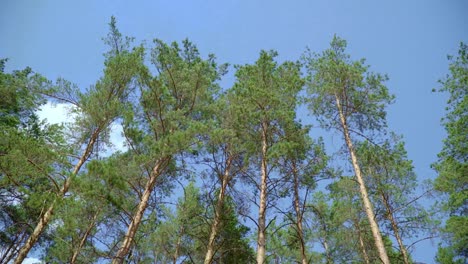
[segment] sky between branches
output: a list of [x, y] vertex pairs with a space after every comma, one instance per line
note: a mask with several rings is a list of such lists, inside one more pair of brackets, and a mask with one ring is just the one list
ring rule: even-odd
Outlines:
[[[448, 73], [447, 54], [456, 54], [460, 41], [468, 42], [468, 2], [463, 0], [445, 1], [388, 1], [384, 3], [373, 1], [217, 1], [213, 0], [197, 1], [102, 1], [17, 1], [7, 0], [0, 3], [0, 57], [8, 57], [7, 70], [21, 69], [27, 66], [53, 80], [60, 76], [76, 84], [83, 89], [94, 83], [102, 74], [105, 46], [101, 39], [106, 35], [111, 14], [116, 16], [119, 29], [124, 35], [136, 37], [136, 43], [146, 40], [149, 45], [154, 37], [170, 42], [188, 38], [195, 43], [203, 54], [214, 53], [220, 63], [241, 64], [252, 63], [256, 60], [261, 49], [276, 49], [279, 53], [279, 60], [297, 60], [308, 45], [312, 51], [319, 52], [327, 48], [334, 33], [348, 41], [348, 51], [354, 59], [365, 57], [372, 71], [389, 74], [390, 80], [386, 83], [390, 91], [396, 95], [396, 101], [388, 110], [389, 129], [404, 136], [409, 158], [413, 160], [420, 181], [435, 178], [435, 172], [430, 169], [430, 164], [435, 161], [445, 134], [439, 120], [444, 114], [446, 96], [430, 91], [441, 86], [436, 82]], [[426, 242], [419, 245], [414, 256], [416, 260], [432, 263], [436, 246]], [[221, 84], [226, 90], [233, 82], [233, 67]], [[335, 142], [337, 149], [340, 143], [338, 134], [327, 135], [329, 142]], [[312, 119], [303, 110], [298, 114], [304, 122], [311, 123]], [[61, 111], [51, 110], [43, 115], [50, 120]], [[117, 141], [120, 134], [117, 130], [115, 136]]]

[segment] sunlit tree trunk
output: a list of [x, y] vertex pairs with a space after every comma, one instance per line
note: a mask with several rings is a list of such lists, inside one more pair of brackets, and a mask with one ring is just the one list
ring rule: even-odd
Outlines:
[[113, 264], [117, 264], [124, 263], [124, 260], [128, 253], [133, 243], [135, 235], [141, 222], [146, 208], [147, 208], [151, 194], [155, 186], [157, 180], [160, 175], [164, 165], [169, 161], [166, 159], [157, 161], [145, 186], [145, 189], [142, 196], [137, 208], [128, 227], [124, 240], [121, 245], [117, 253], [112, 262]]
[[303, 219], [303, 215], [300, 204], [299, 187], [298, 171], [295, 163], [293, 163], [293, 167], [294, 187], [294, 204], [296, 215], [296, 225], [298, 238], [299, 238], [301, 254], [301, 258], [302, 264], [307, 264], [307, 260], [305, 243], [302, 223]]
[[266, 248], [266, 210], [267, 188], [267, 136], [268, 124], [264, 121], [262, 124], [262, 141], [261, 171], [260, 194], [260, 201], [258, 221], [258, 226], [257, 249], [257, 264], [265, 264]]
[[326, 258], [326, 263], [328, 264], [332, 264], [333, 262], [332, 255], [331, 257], [330, 251], [326, 237], [325, 237], [322, 242], [323, 247], [324, 247]]
[[73, 251], [73, 252], [72, 256], [70, 260], [70, 264], [72, 264], [76, 263], [76, 261], [80, 252], [87, 240], [92, 230], [96, 224], [96, 221], [100, 212], [98, 210], [94, 215], [80, 241], [79, 245]]
[[372, 233], [375, 243], [380, 259], [384, 264], [388, 264], [390, 263], [383, 241], [378, 225], [375, 219], [375, 216], [367, 191], [362, 175], [361, 171], [350, 136], [345, 115], [344, 115], [342, 107], [339, 96], [335, 94], [336, 103], [338, 110], [342, 128], [346, 144], [348, 148], [350, 154], [353, 167], [359, 185], [360, 193], [363, 203], [365, 212], [369, 221]]
[[23, 246], [19, 251], [18, 255], [13, 264], [21, 264], [27, 256], [29, 252], [35, 244], [47, 226], [51, 219], [56, 205], [57, 201], [63, 198], [68, 191], [70, 187], [71, 183], [73, 177], [78, 174], [83, 164], [84, 164], [91, 154], [95, 143], [100, 133], [101, 129], [99, 128], [93, 132], [85, 150], [78, 162], [73, 169], [72, 176], [68, 177], [65, 181], [60, 191], [57, 196], [52, 203], [41, 217], [35, 228], [33, 232], [29, 237], [26, 242]]
[[185, 227], [182, 224], [180, 227], [180, 232], [179, 232], [177, 241], [175, 246], [175, 250], [173, 256], [172, 255], [173, 260], [173, 264], [177, 264], [177, 260], [179, 257], [180, 248]]
[[361, 253], [362, 256], [366, 264], [370, 264], [369, 258], [365, 245], [364, 240], [362, 236], [362, 233], [358, 220], [354, 218], [353, 220], [355, 229], [356, 229], [359, 241], [359, 245]]
[[387, 213], [387, 217], [391, 223], [392, 229], [404, 259], [404, 263], [406, 264], [410, 264], [408, 254], [406, 249], [401, 238], [400, 233], [397, 222], [394, 218], [392, 209], [388, 201], [388, 200], [382, 192], [382, 199], [384, 203]]
[[204, 264], [209, 264], [212, 262], [214, 254], [214, 243], [219, 230], [219, 225], [221, 221], [221, 217], [223, 208], [226, 189], [228, 183], [230, 179], [230, 170], [232, 159], [230, 155], [226, 162], [226, 166], [222, 178], [222, 183], [221, 187], [219, 191], [218, 199], [216, 203], [215, 212], [213, 222], [211, 226], [211, 230], [209, 240], [207, 247], [207, 251], [205, 257]]

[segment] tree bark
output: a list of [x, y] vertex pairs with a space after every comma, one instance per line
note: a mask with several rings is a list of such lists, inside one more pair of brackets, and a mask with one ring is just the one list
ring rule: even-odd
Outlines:
[[71, 184], [72, 178], [77, 175], [80, 170], [82, 166], [90, 156], [95, 143], [96, 142], [101, 130], [100, 126], [93, 132], [85, 150], [78, 162], [75, 166], [71, 176], [66, 179], [61, 189], [52, 203], [41, 217], [35, 228], [32, 233], [29, 237], [26, 242], [20, 250], [17, 257], [14, 262], [14, 264], [21, 264], [27, 256], [29, 252], [35, 244], [47, 226], [51, 219], [54, 211], [57, 200], [61, 199], [65, 196], [69, 189]]
[[87, 239], [89, 235], [94, 227], [96, 223], [97, 218], [99, 214], [99, 211], [97, 211], [94, 215], [92, 220], [81, 239], [79, 244], [77, 248], [75, 249], [74, 250], [72, 256], [70, 260], [70, 264], [72, 264], [76, 263], [77, 258]]
[[301, 258], [302, 264], [307, 264], [307, 260], [305, 244], [303, 232], [303, 228], [302, 223], [303, 217], [300, 205], [299, 190], [299, 184], [298, 173], [297, 168], [295, 163], [293, 163], [293, 167], [294, 187], [294, 203], [296, 214], [296, 223], [297, 233], [299, 238], [301, 254]]
[[227, 187], [227, 185], [230, 179], [230, 170], [232, 158], [228, 153], [229, 156], [226, 162], [224, 173], [222, 177], [222, 184], [219, 193], [218, 198], [215, 209], [215, 216], [213, 222], [211, 226], [211, 230], [209, 240], [205, 257], [204, 264], [211, 264], [214, 254], [214, 242], [218, 233], [219, 229], [219, 225], [221, 221], [221, 216], [224, 203], [225, 192]]
[[265, 264], [266, 248], [266, 209], [267, 187], [267, 131], [268, 125], [266, 122], [262, 122], [262, 145], [261, 168], [261, 172], [260, 195], [260, 201], [258, 221], [258, 226], [257, 249], [257, 264]]
[[322, 242], [322, 243], [324, 247], [327, 261], [325, 262], [328, 264], [333, 264], [333, 262], [332, 257], [331, 257], [329, 248], [326, 237], [325, 237]]
[[177, 264], [177, 260], [179, 257], [179, 253], [182, 237], [184, 233], [184, 227], [185, 226], [181, 225], [179, 235], [176, 244], [175, 251], [173, 255], [173, 264]]
[[168, 160], [158, 160], [151, 173], [150, 177], [147, 182], [141, 200], [138, 205], [137, 209], [133, 216], [132, 220], [127, 230], [124, 240], [112, 262], [114, 264], [119, 264], [123, 263], [132, 245], [136, 233], [140, 223], [141, 223], [144, 213], [148, 205], [149, 200], [157, 180], [161, 173], [162, 165]]
[[355, 228], [357, 231], [359, 241], [359, 245], [361, 250], [362, 256], [366, 264], [370, 264], [370, 261], [366, 250], [364, 241], [362, 236], [361, 229], [360, 227], [357, 219], [353, 219], [354, 224]]
[[401, 238], [397, 222], [394, 218], [392, 210], [388, 201], [388, 200], [382, 192], [382, 198], [384, 202], [386, 208], [387, 214], [387, 218], [390, 220], [395, 237], [398, 243], [399, 247], [404, 259], [404, 263], [406, 264], [410, 264], [410, 263], [407, 251], [405, 247]]
[[374, 239], [375, 245], [379, 254], [380, 260], [385, 264], [390, 264], [390, 263], [383, 241], [378, 225], [375, 219], [375, 215], [369, 198], [362, 174], [349, 133], [346, 117], [344, 115], [340, 100], [338, 96], [339, 95], [335, 95], [336, 103], [338, 110], [345, 140], [351, 157], [353, 168], [355, 172], [356, 178], [359, 184], [360, 192], [361, 197], [363, 202], [365, 212], [369, 221], [372, 233]]
[[26, 227], [23, 227], [22, 230], [17, 233], [15, 238], [6, 249], [2, 249], [2, 255], [1, 253], [0, 263], [10, 263], [10, 261], [14, 258], [19, 246], [26, 237]]

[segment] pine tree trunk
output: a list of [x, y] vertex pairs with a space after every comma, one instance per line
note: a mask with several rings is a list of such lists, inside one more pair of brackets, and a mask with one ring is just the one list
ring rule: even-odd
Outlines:
[[381, 261], [385, 264], [390, 264], [390, 263], [383, 241], [378, 225], [375, 219], [375, 215], [370, 201], [361, 171], [350, 136], [348, 128], [346, 119], [344, 115], [343, 111], [339, 97], [335, 94], [336, 103], [339, 113], [341, 123], [345, 140], [351, 157], [353, 167], [355, 172], [356, 178], [359, 184], [360, 192], [364, 207], [365, 212], [369, 221], [371, 229], [377, 250]]
[[68, 191], [70, 187], [72, 178], [77, 175], [83, 165], [89, 157], [92, 152], [92, 150], [101, 130], [99, 127], [93, 133], [90, 139], [84, 152], [75, 166], [71, 176], [66, 179], [60, 191], [57, 196], [52, 203], [41, 217], [35, 228], [23, 246], [19, 251], [18, 255], [13, 264], [21, 264], [27, 256], [29, 252], [35, 244], [47, 226], [51, 219], [54, 211], [57, 200], [62, 199]]
[[382, 198], [384, 202], [389, 220], [390, 220], [395, 237], [398, 243], [399, 247], [404, 259], [404, 263], [406, 264], [410, 264], [408, 254], [406, 249], [401, 238], [398, 226], [393, 216], [393, 213], [389, 203], [384, 194], [382, 194]]
[[18, 232], [18, 233], [13, 241], [11, 241], [10, 245], [5, 249], [1, 250], [3, 251], [2, 257], [0, 259], [0, 263], [10, 263], [10, 262], [14, 257], [18, 247], [22, 242], [25, 238], [27, 234], [26, 234], [24, 229], [26, 229], [27, 228], [23, 228], [23, 230]]
[[160, 174], [163, 163], [167, 162], [167, 160], [160, 160], [156, 162], [156, 163], [146, 184], [141, 200], [138, 205], [137, 209], [133, 216], [132, 220], [127, 230], [124, 240], [112, 262], [114, 264], [119, 264], [123, 263], [131, 247], [134, 240], [135, 235], [143, 217], [143, 215], [148, 205], [149, 200], [157, 180]]
[[299, 196], [299, 182], [297, 168], [295, 163], [293, 163], [293, 167], [294, 187], [294, 203], [296, 214], [296, 221], [297, 233], [299, 238], [301, 254], [301, 258], [302, 264], [307, 264], [307, 260], [305, 244], [304, 238], [303, 231], [302, 221], [303, 217], [300, 205]]
[[333, 264], [333, 262], [332, 258], [330, 254], [329, 246], [328, 245], [327, 240], [325, 237], [323, 241], [322, 242], [322, 243], [324, 247], [326, 256], [326, 263], [329, 264]]
[[179, 235], [176, 244], [175, 251], [173, 255], [173, 264], [177, 264], [177, 260], [179, 257], [179, 253], [182, 237], [184, 233], [184, 227], [182, 224], [180, 227]]
[[97, 218], [99, 214], [99, 211], [98, 211], [94, 214], [93, 218], [87, 228], [85, 233], [82, 237], [78, 246], [76, 249], [74, 249], [72, 256], [70, 260], [70, 264], [72, 264], [76, 263], [76, 261], [81, 250], [86, 242], [89, 235], [94, 227], [96, 223]]
[[214, 243], [219, 230], [219, 225], [221, 221], [221, 216], [224, 203], [225, 192], [227, 187], [227, 185], [230, 179], [230, 170], [232, 159], [230, 155], [226, 161], [226, 165], [222, 179], [222, 184], [221, 188], [219, 192], [218, 198], [215, 209], [215, 216], [213, 222], [211, 226], [211, 230], [205, 258], [204, 264], [211, 264], [214, 254]]
[[262, 146], [261, 169], [260, 197], [259, 215], [258, 220], [258, 226], [257, 249], [257, 264], [265, 264], [266, 248], [266, 209], [267, 187], [267, 134], [266, 136], [268, 126], [266, 122], [262, 122]]
[[357, 231], [359, 242], [359, 244], [362, 256], [366, 264], [370, 264], [369, 258], [366, 250], [364, 241], [362, 236], [361, 229], [359, 225], [358, 220], [354, 219], [353, 218], [354, 226]]

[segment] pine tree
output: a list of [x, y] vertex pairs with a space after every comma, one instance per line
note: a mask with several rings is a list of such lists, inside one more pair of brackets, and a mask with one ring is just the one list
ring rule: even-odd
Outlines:
[[33, 91], [42, 89], [47, 86], [48, 82], [45, 78], [32, 72], [30, 68], [10, 73], [4, 73], [4, 67], [7, 60], [3, 58], [0, 62], [0, 93], [3, 97], [0, 101], [0, 202], [2, 210], [0, 212], [0, 263], [7, 263], [16, 257], [21, 247], [33, 231], [32, 229], [44, 208], [53, 198], [52, 194], [58, 190], [56, 168], [65, 168], [64, 161], [58, 154], [66, 149], [61, 132], [61, 127], [57, 125], [48, 125], [40, 121], [35, 112], [45, 103], [45, 99]]
[[277, 55], [275, 51], [268, 52], [262, 51], [258, 60], [252, 65], [237, 66], [236, 82], [231, 91], [233, 95], [231, 103], [235, 108], [235, 122], [245, 131], [249, 146], [249, 154], [259, 165], [260, 171], [259, 180], [253, 178], [253, 182], [260, 194], [259, 200], [257, 250], [257, 263], [262, 264], [266, 262], [266, 228], [268, 192], [272, 189], [270, 173], [274, 167], [274, 146], [281, 142], [280, 133], [284, 126], [294, 122], [298, 91], [302, 89], [303, 84], [298, 63], [286, 62], [278, 66], [274, 59]]
[[290, 127], [286, 127], [283, 136], [287, 142], [281, 145], [281, 149], [277, 148], [278, 151], [276, 155], [280, 154], [279, 163], [279, 171], [283, 177], [280, 189], [282, 193], [288, 194], [291, 198], [292, 202], [292, 208], [285, 213], [286, 221], [291, 223], [290, 229], [289, 233], [294, 237], [295, 245], [299, 254], [297, 261], [304, 264], [309, 263], [307, 239], [305, 238], [307, 232], [304, 228], [304, 213], [308, 210], [306, 202], [309, 194], [316, 186], [317, 181], [326, 177], [328, 173], [326, 169], [328, 158], [325, 152], [323, 143], [321, 137], [316, 141], [312, 140], [308, 135], [310, 131], [308, 127], [302, 127], [299, 123], [295, 123]]
[[23, 262], [27, 255], [46, 228], [51, 220], [57, 202], [64, 198], [69, 190], [73, 180], [78, 174], [85, 163], [91, 158], [97, 141], [103, 136], [110, 125], [121, 113], [122, 106], [126, 99], [130, 82], [132, 81], [142, 58], [142, 50], [138, 48], [131, 52], [122, 50], [119, 47], [128, 47], [128, 43], [123, 42], [120, 34], [116, 28], [115, 18], [112, 18], [110, 23], [111, 31], [108, 38], [112, 38], [112, 50], [106, 60], [105, 65], [104, 76], [84, 94], [77, 90], [77, 88], [68, 86], [66, 82], [61, 82], [62, 86], [53, 87], [47, 90], [38, 92], [47, 94], [54, 98], [63, 100], [74, 105], [80, 114], [76, 122], [77, 127], [79, 128], [77, 142], [78, 150], [79, 154], [73, 155], [80, 157], [74, 163], [73, 168], [68, 172], [56, 193], [56, 197], [49, 204], [41, 216], [32, 233], [22, 247], [14, 263], [19, 264]]
[[356, 147], [356, 151], [360, 157], [361, 167], [367, 183], [372, 190], [371, 197], [376, 205], [377, 216], [391, 235], [392, 233], [402, 256], [402, 262], [407, 264], [411, 262], [411, 258], [404, 240], [417, 238], [422, 235], [431, 235], [432, 231], [432, 223], [429, 213], [418, 203], [420, 198], [424, 196], [416, 193], [416, 189], [418, 185], [417, 177], [413, 170], [412, 160], [408, 160], [404, 144], [398, 136], [392, 134], [392, 137], [379, 146], [366, 141], [362, 142]]
[[[235, 112], [227, 94], [223, 94], [217, 101], [214, 121], [211, 130], [208, 134], [208, 138], [205, 144], [205, 148], [206, 154], [202, 156], [203, 160], [210, 168], [207, 174], [211, 176], [211, 179], [217, 187], [217, 197], [212, 199], [213, 203], [213, 218], [211, 221], [211, 228], [204, 263], [208, 264], [213, 262], [216, 252], [216, 248], [219, 240], [218, 236], [222, 226], [223, 215], [226, 214], [225, 209], [233, 210], [225, 204], [228, 193], [228, 188], [234, 184], [236, 178], [247, 165], [244, 161], [244, 157], [246, 152], [245, 146], [243, 146], [243, 131], [238, 129], [233, 121], [235, 119], [233, 115]], [[235, 226], [230, 227], [235, 229]]]
[[364, 60], [354, 61], [345, 53], [346, 41], [335, 36], [331, 43], [331, 47], [315, 57], [309, 56], [306, 60], [310, 78], [308, 91], [310, 98], [310, 109], [325, 129], [336, 129], [342, 132], [350, 156], [356, 179], [359, 183], [359, 189], [364, 207], [381, 261], [388, 264], [389, 260], [382, 237], [369, 196], [356, 153], [352, 136], [353, 131], [359, 134], [381, 131], [386, 126], [385, 114], [385, 105], [393, 101], [393, 96], [389, 94], [387, 89], [382, 83], [388, 79], [382, 75], [368, 72], [368, 66], [364, 65]]
[[207, 59], [202, 59], [196, 47], [186, 39], [183, 43], [182, 50], [176, 42], [168, 45], [159, 40], [155, 40], [155, 46], [151, 53], [151, 62], [156, 68], [159, 75], [153, 76], [148, 67], [142, 66], [139, 73], [138, 90], [134, 96], [140, 100], [135, 100], [126, 115], [124, 123], [124, 131], [135, 157], [142, 165], [151, 167], [148, 177], [144, 181], [144, 187], [139, 198], [138, 206], [134, 211], [123, 240], [112, 263], [122, 263], [132, 247], [137, 230], [143, 219], [149, 200], [159, 179], [180, 164], [177, 160], [177, 155], [197, 148], [200, 142], [198, 138], [207, 127], [206, 123], [210, 116], [212, 97], [218, 89], [216, 82], [224, 72], [224, 66], [217, 67], [214, 55], [209, 55]]
[[439, 174], [434, 183], [435, 189], [448, 197], [444, 204], [443, 208], [449, 213], [449, 217], [446, 221], [444, 231], [446, 245], [440, 245], [436, 260], [440, 263], [465, 263], [468, 259], [468, 190], [467, 186], [468, 164], [468, 145], [467, 141], [468, 129], [468, 45], [461, 42], [457, 58], [448, 57], [452, 60], [449, 68], [450, 72], [446, 79], [439, 81], [442, 85], [441, 92], [449, 92], [449, 97], [446, 109], [447, 113], [445, 118], [442, 120], [448, 135], [443, 144], [443, 148], [438, 157], [438, 161], [432, 166]]

